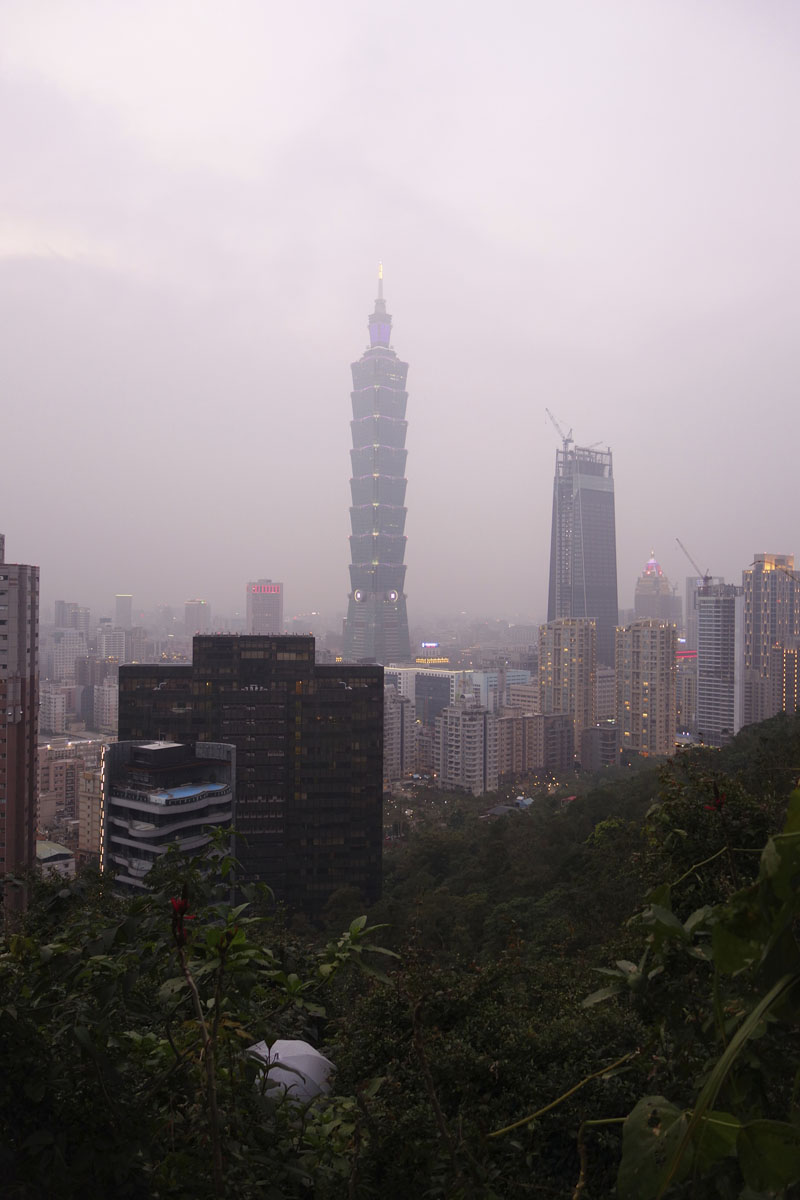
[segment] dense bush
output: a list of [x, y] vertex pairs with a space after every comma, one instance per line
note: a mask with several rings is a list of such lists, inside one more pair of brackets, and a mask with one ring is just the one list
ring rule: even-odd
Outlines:
[[[385, 896], [369, 915], [350, 921], [357, 896], [341, 893], [329, 905], [328, 926], [347, 919], [347, 932], [333, 936], [289, 919], [259, 892], [232, 904], [228, 859], [190, 863], [171, 853], [154, 876], [151, 896], [120, 902], [98, 876], [37, 884], [23, 923], [6, 931], [0, 955], [0, 1178], [11, 1200], [45, 1197], [162, 1197], [467, 1198], [655, 1196], [730, 1197], [789, 1196], [800, 1177], [800, 1116], [795, 1101], [800, 1049], [800, 957], [795, 936], [800, 880], [800, 797], [789, 799], [800, 765], [800, 721], [781, 718], [743, 733], [728, 750], [685, 752], [668, 764], [578, 787], [570, 805], [543, 793], [530, 810], [487, 823], [473, 801], [442, 803], [387, 852]], [[302, 1107], [265, 1088], [246, 1046], [284, 1036], [307, 1038], [338, 1065], [333, 1095]]]

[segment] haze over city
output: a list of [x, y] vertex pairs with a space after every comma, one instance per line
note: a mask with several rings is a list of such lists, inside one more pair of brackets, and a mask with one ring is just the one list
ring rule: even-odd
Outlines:
[[409, 365], [406, 588], [411, 624], [445, 610], [545, 619], [555, 434], [544, 406], [584, 445], [610, 446], [614, 456], [620, 606], [626, 606], [651, 547], [675, 584], [690, 571], [674, 539], [681, 536], [703, 569], [736, 581], [756, 551], [800, 552], [782, 450], [797, 443], [796, 352], [800, 168], [794, 118], [800, 99], [800, 12], [793, 4], [669, 3], [444, 5], [139, 3], [7, 3], [1, 5], [0, 124], [5, 169], [0, 224], [0, 318], [6, 419], [0, 497], [10, 557], [40, 564], [44, 607], [65, 596], [108, 613], [115, 592], [132, 592], [141, 608], [202, 596], [223, 613], [242, 608], [244, 581], [267, 576], [285, 581], [288, 611], [345, 612], [349, 585], [350, 365], [364, 350], [381, 259], [394, 348]]

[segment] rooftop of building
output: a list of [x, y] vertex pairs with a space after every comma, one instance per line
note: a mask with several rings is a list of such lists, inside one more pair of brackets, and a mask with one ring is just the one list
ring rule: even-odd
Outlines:
[[73, 851], [61, 844], [47, 840], [36, 841], [36, 856], [39, 861], [58, 861], [68, 859], [74, 857]]
[[229, 784], [206, 781], [199, 781], [176, 786], [170, 789], [158, 788], [136, 787], [136, 790], [147, 794], [152, 802], [162, 805], [178, 804], [193, 798], [197, 798], [203, 794], [224, 792], [229, 790]]
[[661, 566], [655, 558], [655, 551], [651, 549], [651, 556], [645, 565], [643, 572], [643, 576], [662, 576], [663, 572]]

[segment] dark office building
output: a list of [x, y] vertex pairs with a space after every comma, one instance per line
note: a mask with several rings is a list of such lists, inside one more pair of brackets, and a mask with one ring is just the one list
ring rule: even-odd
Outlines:
[[128, 665], [120, 668], [119, 740], [141, 739], [228, 743], [236, 748], [236, 814], [237, 850], [245, 880], [263, 880], [287, 905], [314, 913], [341, 886], [357, 886], [369, 903], [380, 894], [382, 829], [383, 671], [378, 665], [315, 664], [313, 636], [196, 636], [191, 666]]
[[[39, 704], [38, 648], [39, 644], [39, 566], [5, 563], [4, 538], [0, 533], [0, 879], [6, 874], [19, 874], [33, 867], [36, 853], [37, 745]], [[10, 906], [17, 907], [23, 904], [22, 893], [8, 891], [6, 898]]]
[[387, 313], [380, 273], [375, 308], [368, 321], [370, 345], [358, 362], [352, 364], [353, 390], [351, 509], [351, 586], [345, 630], [344, 657], [352, 661], [368, 659], [384, 664], [410, 660], [410, 647], [404, 583], [406, 460], [406, 380], [408, 365], [400, 361], [390, 346], [391, 316]]
[[562, 450], [558, 451], [554, 484], [548, 608], [548, 622], [561, 618], [586, 618], [595, 620], [597, 629], [597, 660], [599, 665], [613, 666], [615, 658], [615, 632], [618, 616], [614, 488], [611, 450], [602, 451], [574, 446], [566, 439]]

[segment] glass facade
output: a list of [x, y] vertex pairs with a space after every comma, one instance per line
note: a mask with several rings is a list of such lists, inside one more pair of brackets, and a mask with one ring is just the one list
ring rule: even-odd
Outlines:
[[614, 666], [615, 633], [618, 617], [615, 511], [612, 454], [587, 448], [571, 447], [565, 442], [564, 449], [557, 452], [556, 470], [554, 483], [548, 609], [548, 621], [564, 618], [586, 618], [595, 620], [597, 629], [597, 662], [605, 666]]

